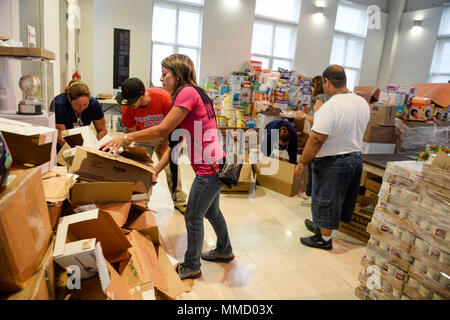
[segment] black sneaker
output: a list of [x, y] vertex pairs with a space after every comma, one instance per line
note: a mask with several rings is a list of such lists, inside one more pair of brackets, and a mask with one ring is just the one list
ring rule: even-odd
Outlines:
[[181, 280], [186, 279], [194, 279], [198, 278], [202, 276], [201, 270], [193, 270], [187, 267], [185, 264], [181, 263], [177, 266], [176, 270]]
[[201, 258], [204, 260], [214, 262], [222, 262], [227, 263], [233, 260], [234, 258], [234, 254], [226, 255], [221, 254], [216, 250], [218, 249], [212, 249], [212, 250], [205, 252], [201, 254]]
[[305, 221], [305, 225], [307, 229], [311, 232], [315, 234], [321, 234], [320, 229], [320, 228], [315, 225], [311, 220], [307, 219]]
[[332, 250], [332, 240], [331, 238], [328, 242], [323, 239], [321, 234], [315, 234], [314, 236], [308, 237], [304, 237], [300, 238], [300, 242], [304, 245], [310, 247], [322, 249], [327, 250]]

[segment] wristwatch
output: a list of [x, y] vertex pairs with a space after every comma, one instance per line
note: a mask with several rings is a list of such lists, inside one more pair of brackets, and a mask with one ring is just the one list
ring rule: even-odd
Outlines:
[[123, 137], [126, 144], [127, 145], [131, 144], [130, 143], [128, 139], [127, 134], [123, 134], [125, 135]]

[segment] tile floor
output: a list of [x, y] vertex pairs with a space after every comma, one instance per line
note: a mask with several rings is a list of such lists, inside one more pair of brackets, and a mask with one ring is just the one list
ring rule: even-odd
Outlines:
[[[299, 243], [299, 237], [309, 235], [303, 221], [311, 216], [310, 208], [301, 206], [299, 197], [290, 198], [264, 188], [257, 186], [253, 193], [242, 195], [222, 195], [220, 206], [227, 222], [232, 244], [236, 258], [232, 262], [227, 264], [202, 261], [202, 277], [193, 281], [193, 290], [183, 295], [180, 299], [218, 300], [267, 299], [357, 299], [353, 293], [358, 283], [358, 275], [361, 270], [360, 260], [365, 252], [365, 244], [337, 231], [332, 252], [305, 247]], [[182, 262], [186, 248], [186, 232], [183, 215], [174, 210], [167, 186], [165, 174], [161, 173], [152, 195], [149, 206], [155, 214], [160, 230], [164, 247], [169, 254]], [[189, 165], [181, 165], [183, 189], [188, 194], [195, 174]], [[205, 219], [205, 233], [204, 250], [215, 246], [215, 234], [209, 222]]]

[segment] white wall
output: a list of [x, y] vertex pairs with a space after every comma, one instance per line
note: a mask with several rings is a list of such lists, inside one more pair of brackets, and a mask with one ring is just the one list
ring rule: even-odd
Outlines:
[[251, 0], [239, 1], [237, 6], [233, 8], [226, 6], [226, 0], [206, 0], [204, 5], [203, 22], [203, 30], [200, 69], [200, 83], [204, 83], [206, 75], [212, 75], [228, 77], [232, 71], [239, 70], [244, 64], [245, 60], [250, 59], [251, 44], [253, 27], [255, 1]]
[[[393, 68], [391, 82], [400, 85], [408, 85], [418, 83], [424, 83], [428, 82], [432, 59], [443, 9], [441, 6], [436, 8], [421, 10], [404, 13], [403, 16], [399, 34], [397, 56]], [[419, 35], [412, 32], [413, 20], [423, 18], [422, 27], [422, 31]]]
[[[111, 93], [113, 89], [113, 60], [114, 38], [114, 28], [127, 29], [131, 30], [130, 59], [130, 77], [137, 77], [141, 79], [147, 87], [150, 83], [151, 39], [152, 15], [153, 1], [145, 0], [135, 0], [126, 2], [122, 0], [95, 0], [93, 4], [93, 41], [92, 45], [93, 49], [93, 95], [100, 93]], [[82, 59], [88, 59], [87, 55], [83, 55]], [[82, 11], [82, 15], [87, 13]]]
[[52, 61], [53, 67], [53, 84], [54, 92], [53, 96], [59, 95], [60, 91], [60, 73], [60, 48], [59, 43], [60, 37], [59, 33], [60, 29], [59, 24], [59, 0], [43, 0], [43, 47], [55, 53], [55, 59], [56, 60]]
[[361, 64], [359, 86], [371, 86], [375, 88], [377, 87], [377, 81], [379, 73], [379, 69], [381, 62], [383, 51], [383, 45], [385, 41], [386, 37], [387, 26], [389, 14], [381, 12], [381, 29], [368, 30], [367, 36], [364, 43], [364, 50]]
[[329, 65], [331, 53], [337, 9], [337, 1], [333, 0], [326, 0], [322, 1], [324, 6], [324, 20], [317, 22], [314, 15], [316, 12], [316, 0], [303, 0], [302, 3], [299, 23], [297, 33], [296, 54], [294, 62], [294, 66], [298, 71], [309, 74], [313, 76], [322, 74], [326, 67]]
[[[81, 76], [81, 80], [87, 84], [93, 92], [95, 89], [94, 76], [97, 72], [94, 67], [94, 59], [96, 58], [95, 54], [104, 53], [100, 46], [96, 45], [94, 41], [95, 26], [94, 23], [94, 0], [81, 0], [79, 3], [81, 15], [79, 41], [79, 56], [80, 54], [79, 72]], [[68, 70], [68, 75], [71, 79], [72, 75], [75, 70]], [[99, 72], [98, 76], [103, 76]]]
[[12, 19], [11, 10], [11, 1], [9, 0], [1, 0], [0, 3], [0, 35], [5, 36], [12, 37], [12, 30], [11, 17]]

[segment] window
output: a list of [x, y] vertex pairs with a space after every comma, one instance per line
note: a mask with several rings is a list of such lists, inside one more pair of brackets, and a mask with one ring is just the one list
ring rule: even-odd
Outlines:
[[447, 83], [450, 79], [450, 6], [445, 6], [442, 17], [441, 24], [435, 49], [430, 75], [430, 82], [435, 83]]
[[251, 51], [252, 55], [251, 59], [261, 61], [263, 63], [262, 67], [277, 70], [279, 67], [291, 70], [295, 53], [296, 33], [300, 9], [300, 0], [281, 0], [277, 1], [269, 0], [256, 0], [255, 13], [255, 20], [254, 24]]
[[341, 1], [338, 6], [335, 28], [335, 34], [332, 47], [330, 63], [343, 66], [346, 72], [347, 78], [347, 86], [352, 92], [359, 81], [361, 63], [364, 45], [364, 41], [367, 35], [367, 28], [368, 20], [367, 7], [360, 5]]
[[161, 73], [161, 61], [168, 56], [174, 53], [184, 54], [188, 56], [192, 59], [196, 70], [197, 78], [199, 77], [199, 68], [201, 44], [203, 4], [203, 0], [180, 0], [178, 1], [173, 0], [169, 1], [155, 1], [153, 9], [152, 44], [151, 79], [154, 86], [162, 86], [160, 79]]

